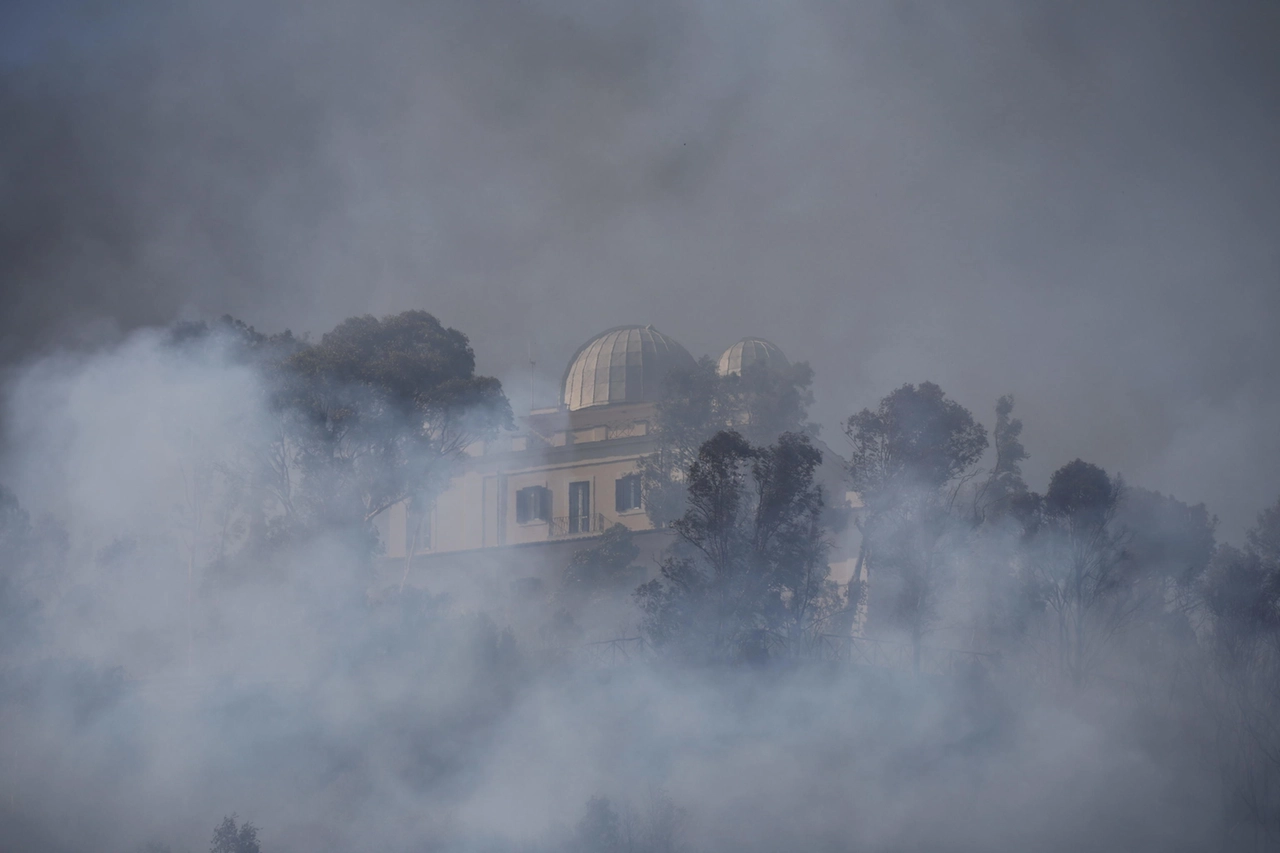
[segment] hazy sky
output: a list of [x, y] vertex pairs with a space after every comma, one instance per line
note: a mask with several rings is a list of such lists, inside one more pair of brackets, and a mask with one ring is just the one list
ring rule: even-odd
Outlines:
[[905, 381], [935, 380], [990, 424], [995, 397], [1012, 391], [1026, 426], [1031, 486], [1077, 455], [1189, 501], [1206, 501], [1232, 539], [1280, 492], [1280, 337], [1280, 168], [1280, 5], [1258, 2], [941, 3], [750, 0], [424, 0], [80, 3], [10, 0], [0, 12], [0, 359], [10, 364], [37, 350], [109, 339], [137, 325], [231, 313], [263, 329], [321, 332], [348, 315], [425, 308], [470, 335], [484, 370], [505, 378], [517, 409], [527, 407], [530, 346], [549, 390], [575, 347], [599, 330], [622, 323], [651, 323], [699, 354], [715, 354], [745, 334], [763, 335], [816, 368], [817, 415], [836, 449], [839, 420]]

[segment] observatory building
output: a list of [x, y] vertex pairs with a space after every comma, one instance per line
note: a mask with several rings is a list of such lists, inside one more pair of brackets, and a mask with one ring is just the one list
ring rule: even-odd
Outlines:
[[[421, 519], [404, 504], [395, 505], [378, 519], [387, 561], [404, 565], [416, 580], [424, 580], [438, 569], [469, 564], [565, 565], [570, 554], [590, 543], [582, 542], [619, 523], [638, 534], [636, 544], [653, 555], [669, 542], [670, 531], [654, 529], [643, 507], [639, 461], [657, 448], [652, 429], [665, 378], [673, 368], [695, 366], [695, 360], [682, 345], [650, 326], [622, 326], [603, 331], [577, 349], [563, 373], [558, 406], [530, 411], [514, 431], [473, 446], [448, 486]], [[722, 375], [739, 372], [750, 363], [787, 364], [780, 349], [764, 339], [748, 337], [726, 349], [717, 365]], [[842, 550], [833, 554], [833, 575], [848, 574]], [[525, 551], [529, 560], [513, 560], [509, 548]], [[844, 495], [843, 485], [826, 493]], [[839, 464], [833, 457], [828, 473]], [[475, 558], [498, 557], [500, 561]]]

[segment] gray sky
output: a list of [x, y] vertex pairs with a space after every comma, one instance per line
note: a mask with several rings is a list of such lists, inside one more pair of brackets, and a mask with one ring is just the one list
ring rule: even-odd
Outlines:
[[321, 332], [348, 315], [425, 308], [470, 335], [484, 370], [505, 378], [517, 409], [528, 406], [526, 351], [532, 345], [548, 390], [580, 342], [610, 325], [651, 322], [698, 354], [714, 354], [745, 334], [763, 335], [816, 368], [817, 415], [836, 448], [839, 420], [907, 381], [935, 380], [990, 424], [995, 397], [1012, 391], [1026, 425], [1031, 486], [1077, 455], [1189, 501], [1206, 501], [1234, 539], [1280, 491], [1280, 343], [1280, 169], [1280, 12], [1274, 3], [875, 3], [637, 0], [474, 0], [359, 3], [228, 0], [222, 3], [9, 3], [0, 18], [0, 352], [8, 364], [48, 348], [109, 339], [136, 325], [231, 313], [261, 328]]

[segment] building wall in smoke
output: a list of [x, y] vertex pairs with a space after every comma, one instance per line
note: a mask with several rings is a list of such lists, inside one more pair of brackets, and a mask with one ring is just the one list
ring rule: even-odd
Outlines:
[[[639, 460], [656, 449], [650, 428], [654, 414], [653, 403], [607, 405], [571, 413], [557, 408], [530, 413], [515, 433], [475, 445], [459, 471], [420, 524], [404, 502], [391, 508], [379, 525], [388, 559], [401, 559], [413, 548], [416, 555], [428, 556], [478, 549], [548, 542], [594, 536], [618, 522], [637, 532], [652, 528], [642, 506], [620, 508], [617, 502], [618, 481], [638, 473]], [[542, 510], [523, 520], [518, 511], [521, 490], [545, 489]], [[586, 502], [571, 506], [571, 485], [586, 484]]]
[[[658, 449], [654, 430], [659, 384], [648, 379], [678, 363], [694, 363], [681, 346], [647, 326], [609, 329], [582, 345], [565, 371], [559, 406], [531, 411], [512, 432], [472, 446], [456, 475], [420, 520], [406, 503], [396, 504], [378, 519], [388, 578], [401, 574], [403, 581], [436, 589], [458, 574], [490, 579], [495, 593], [505, 595], [528, 579], [544, 578], [548, 583], [567, 564], [573, 553], [617, 523], [636, 533], [642, 564], [655, 572], [659, 553], [670, 542], [670, 531], [656, 531], [643, 507], [626, 499], [627, 479], [638, 475], [641, 460]], [[832, 579], [845, 584], [852, 577], [858, 546], [856, 529], [852, 526], [832, 534]], [[829, 501], [835, 496], [848, 504], [840, 458], [819, 441], [825, 459], [819, 477]], [[583, 406], [583, 363], [597, 378], [595, 399], [607, 402]], [[617, 341], [612, 366], [598, 356], [599, 341]], [[545, 490], [537, 512], [520, 505], [530, 490]], [[658, 347], [642, 349], [656, 338]]]

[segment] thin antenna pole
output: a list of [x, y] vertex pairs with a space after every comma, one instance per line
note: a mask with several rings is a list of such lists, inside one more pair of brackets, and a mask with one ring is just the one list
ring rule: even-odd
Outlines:
[[530, 413], [532, 414], [534, 407], [535, 363], [532, 348], [531, 340], [528, 344], [528, 352], [530, 371], [529, 377], [530, 397]]

